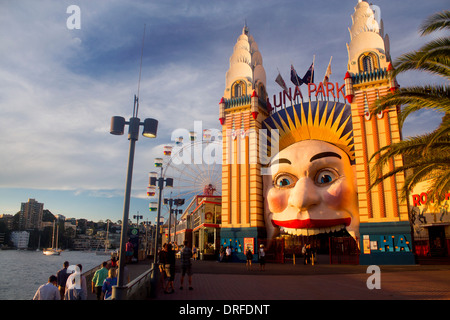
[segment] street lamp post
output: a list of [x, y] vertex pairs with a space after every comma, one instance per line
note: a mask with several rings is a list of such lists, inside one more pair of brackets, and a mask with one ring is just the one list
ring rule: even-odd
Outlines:
[[[169, 213], [170, 211], [169, 218], [169, 227], [168, 225], [169, 243], [171, 240], [171, 218], [173, 212], [174, 214], [174, 210], [177, 210], [178, 209], [172, 209], [173, 204], [174, 205], [177, 207], [183, 205], [185, 200], [184, 199], [176, 198], [178, 199], [166, 198], [164, 200], [164, 204], [168, 204], [169, 206]], [[174, 238], [175, 240], [176, 234], [176, 228], [175, 231]], [[175, 225], [176, 223], [176, 217], [175, 219]], [[178, 211], [176, 211], [177, 214]]]
[[157, 229], [155, 238], [154, 261], [154, 268], [157, 268], [158, 264], [157, 263], [157, 252], [159, 244], [159, 229], [158, 231], [159, 226], [161, 213], [161, 209], [162, 195], [164, 187], [164, 182], [166, 183], [166, 187], [173, 187], [173, 178], [164, 178], [163, 175], [163, 166], [162, 168], [163, 160], [160, 158], [155, 158], [155, 166], [161, 168], [161, 174], [158, 179], [152, 172], [149, 180], [150, 186], [156, 186], [157, 184], [159, 190], [158, 199], [157, 222]]
[[[133, 219], [136, 219], [137, 221], [137, 227], [139, 230], [139, 220], [144, 218], [142, 217], [144, 216], [140, 215], [133, 215]], [[139, 214], [139, 212], [137, 213]]]
[[134, 102], [133, 115], [127, 123], [123, 117], [117, 116], [112, 117], [110, 133], [116, 135], [123, 135], [125, 125], [129, 125], [128, 138], [130, 141], [128, 162], [126, 184], [124, 200], [124, 204], [121, 235], [120, 246], [119, 266], [118, 281], [117, 286], [114, 286], [112, 292], [112, 299], [122, 300], [126, 298], [126, 295], [124, 283], [124, 273], [125, 247], [127, 234], [129, 213], [132, 178], [135, 149], [135, 144], [138, 139], [139, 131], [141, 124], [144, 128], [142, 135], [151, 138], [156, 138], [158, 122], [157, 120], [148, 118], [142, 123], [138, 117], [138, 98], [135, 96]]

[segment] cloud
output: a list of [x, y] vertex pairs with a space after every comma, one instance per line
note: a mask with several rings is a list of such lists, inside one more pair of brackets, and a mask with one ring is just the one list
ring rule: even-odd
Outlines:
[[[344, 4], [321, 0], [310, 3], [290, 0], [278, 1], [184, 1], [77, 1], [81, 11], [81, 30], [69, 30], [66, 26], [66, 8], [73, 3], [69, 1], [20, 1], [4, 1], [0, 15], [1, 40], [4, 50], [0, 50], [0, 143], [2, 152], [0, 158], [0, 187], [69, 190], [80, 196], [104, 197], [123, 196], [129, 143], [126, 134], [120, 137], [109, 135], [110, 117], [117, 115], [129, 119], [132, 113], [134, 97], [137, 92], [144, 23], [146, 30], [140, 89], [139, 118], [156, 118], [159, 122], [158, 139], [148, 139], [140, 136], [137, 143], [133, 180], [134, 196], [143, 198], [154, 159], [162, 154], [162, 146], [170, 141], [171, 133], [178, 128], [193, 129], [194, 121], [201, 120], [203, 128], [220, 128], [218, 120], [218, 103], [224, 92], [225, 76], [234, 45], [246, 21], [260, 49], [266, 71], [268, 96], [280, 92], [274, 80], [279, 69], [287, 82], [291, 63], [300, 74], [306, 72], [315, 54], [316, 82], [321, 81], [329, 60], [332, 55], [332, 81], [342, 82], [347, 66], [347, 54], [345, 43], [349, 41], [348, 30], [356, 1]], [[445, 8], [446, 1], [421, 2], [414, 1], [401, 8], [393, 1], [379, 0], [386, 31], [390, 36], [392, 58], [417, 47], [417, 27], [434, 9]], [[404, 86], [413, 81], [409, 76], [398, 82]], [[424, 124], [424, 131], [428, 123], [412, 117]]]

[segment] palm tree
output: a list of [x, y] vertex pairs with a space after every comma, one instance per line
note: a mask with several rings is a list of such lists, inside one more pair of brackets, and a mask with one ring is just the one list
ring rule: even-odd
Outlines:
[[[402, 192], [402, 196], [405, 200], [409, 191], [419, 182], [431, 178], [429, 197], [439, 200], [444, 194], [450, 190], [450, 101], [449, 90], [450, 66], [450, 37], [443, 37], [429, 42], [417, 51], [410, 52], [401, 56], [394, 62], [393, 79], [400, 73], [411, 70], [418, 70], [442, 77], [447, 81], [444, 85], [431, 85], [400, 88], [377, 101], [370, 111], [374, 114], [400, 105], [404, 106], [398, 114], [400, 129], [408, 115], [419, 110], [428, 109], [439, 111], [444, 113], [441, 124], [433, 132], [410, 138], [382, 148], [372, 156], [370, 160], [375, 160], [375, 156], [379, 156], [372, 170], [372, 174], [375, 178], [371, 188], [380, 183], [385, 179], [401, 171], [408, 172]], [[450, 11], [444, 11], [430, 16], [421, 26], [419, 30], [423, 36], [439, 30], [450, 30]], [[382, 175], [378, 174], [388, 161], [398, 155], [403, 155], [405, 159], [404, 165]]]

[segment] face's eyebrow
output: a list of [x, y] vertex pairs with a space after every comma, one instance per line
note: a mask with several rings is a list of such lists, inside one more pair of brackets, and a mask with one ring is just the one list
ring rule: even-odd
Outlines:
[[284, 163], [291, 165], [292, 164], [291, 161], [287, 160], [289, 159], [282, 158], [280, 159], [274, 159], [273, 162], [270, 163], [270, 166], [275, 164], [279, 164]]
[[326, 157], [336, 157], [340, 159], [341, 159], [341, 156], [339, 154], [332, 152], [324, 152], [317, 154], [313, 156], [310, 160], [310, 162], [311, 162], [318, 159]]

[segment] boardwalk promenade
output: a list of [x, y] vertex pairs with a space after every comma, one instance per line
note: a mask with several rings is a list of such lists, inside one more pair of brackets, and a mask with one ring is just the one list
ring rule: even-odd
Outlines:
[[[372, 274], [367, 273], [367, 266], [353, 265], [330, 265], [324, 255], [315, 265], [303, 265], [299, 260], [295, 265], [291, 263], [283, 264], [266, 264], [265, 271], [260, 271], [257, 263], [253, 264], [252, 270], [247, 270], [244, 263], [219, 263], [215, 261], [193, 261], [193, 290], [188, 290], [187, 276], [185, 278], [184, 289], [180, 290], [181, 269], [179, 260], [177, 260], [175, 281], [175, 292], [171, 294], [165, 294], [159, 281], [153, 297], [148, 299], [154, 303], [166, 301], [204, 301], [208, 300], [233, 301], [308, 300], [450, 300], [450, 265], [380, 266], [380, 279], [381, 289], [368, 289], [367, 280]], [[149, 269], [152, 261], [146, 260], [128, 265], [131, 281]], [[89, 288], [89, 300], [96, 300]]]
[[187, 278], [183, 290], [179, 290], [180, 284], [180, 272], [178, 267], [175, 282], [175, 294], [164, 294], [162, 288], [158, 288], [156, 300], [294, 300], [380, 300], [439, 299], [450, 300], [450, 265], [381, 266], [380, 281], [381, 289], [368, 289], [367, 280], [373, 273], [367, 274], [367, 266], [351, 265], [333, 265], [322, 263], [314, 265], [292, 264], [266, 264], [266, 271], [259, 271], [259, 265], [254, 264], [251, 271], [246, 270], [244, 263], [220, 263], [213, 261], [193, 261], [193, 291], [187, 290]]

